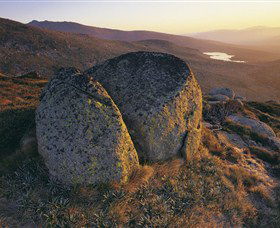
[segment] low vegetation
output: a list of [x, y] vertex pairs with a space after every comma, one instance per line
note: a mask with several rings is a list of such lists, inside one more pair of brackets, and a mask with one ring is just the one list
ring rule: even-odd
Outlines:
[[1, 177], [1, 186], [0, 190], [1, 198], [5, 199], [7, 204], [1, 206], [1, 211], [6, 211], [1, 218], [2, 224], [33, 224], [67, 226], [111, 226], [115, 225], [132, 226], [138, 225], [145, 226], [179, 226], [204, 225], [211, 226], [219, 224], [245, 224], [254, 224], [256, 220], [256, 210], [253, 205], [246, 197], [245, 186], [252, 186], [258, 181], [248, 174], [240, 173], [239, 169], [229, 168], [216, 156], [206, 155], [186, 166], [180, 160], [176, 159], [164, 164], [156, 164], [149, 166], [144, 166], [134, 172], [126, 185], [122, 186], [116, 184], [108, 186], [64, 188], [48, 179], [48, 174], [39, 156], [36, 155], [28, 158], [10, 172]]
[[[27, 129], [34, 124], [34, 109], [38, 103], [38, 97], [42, 86], [37, 79], [19, 79], [15, 80], [0, 80], [1, 93], [5, 95], [5, 99], [12, 100], [12, 103], [1, 103], [0, 122], [1, 153], [0, 166], [0, 225], [5, 226], [47, 226], [51, 227], [112, 226], [128, 227], [143, 226], [174, 226], [201, 227], [224, 226], [264, 226], [277, 227], [280, 223], [280, 205], [279, 190], [273, 181], [279, 180], [279, 155], [273, 152], [256, 147], [249, 147], [247, 151], [240, 152], [228, 146], [221, 145], [214, 132], [204, 127], [203, 132], [203, 142], [200, 147], [201, 155], [186, 165], [182, 159], [178, 158], [162, 163], [150, 164], [144, 164], [132, 173], [127, 183], [122, 185], [115, 183], [85, 187], [81, 186], [65, 187], [51, 180], [40, 156], [37, 151], [22, 152], [19, 147], [19, 141]], [[227, 131], [250, 137], [263, 143], [262, 138], [257, 138], [247, 129], [228, 123], [223, 126]], [[12, 87], [20, 88], [23, 84], [23, 89], [13, 94], [6, 88]], [[24, 99], [16, 103], [16, 96]], [[34, 101], [24, 103], [25, 98]], [[272, 118], [280, 118], [276, 115]], [[258, 171], [255, 167], [261, 167]], [[28, 85], [23, 83], [28, 81]]]
[[0, 159], [7, 155], [18, 147], [20, 140], [25, 132], [31, 127], [35, 126], [34, 116], [35, 118], [35, 109], [38, 104], [39, 100], [39, 96], [43, 87], [47, 81], [43, 79], [38, 78], [34, 79], [30, 78], [9, 78], [2, 76], [0, 76], [0, 120]]

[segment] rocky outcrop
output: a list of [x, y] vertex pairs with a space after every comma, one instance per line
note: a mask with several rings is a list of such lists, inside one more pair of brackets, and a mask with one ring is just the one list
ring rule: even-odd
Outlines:
[[229, 97], [221, 94], [218, 94], [214, 95], [210, 97], [210, 101], [229, 101], [230, 100]]
[[228, 88], [214, 88], [208, 93], [213, 96], [214, 95], [222, 95], [226, 96], [231, 99], [234, 99], [235, 95], [234, 91], [232, 89]]
[[271, 127], [264, 123], [258, 120], [252, 119], [245, 117], [236, 115], [232, 115], [228, 117], [228, 121], [229, 120], [236, 124], [242, 125], [242, 126], [250, 128], [252, 131], [260, 135], [262, 135], [266, 137], [276, 137], [275, 133], [274, 132]]
[[280, 139], [277, 137], [269, 137], [268, 139], [270, 147], [274, 150], [278, 152], [279, 154], [280, 152]]
[[181, 153], [189, 159], [197, 152], [200, 141], [202, 110], [202, 97], [201, 90], [193, 74], [185, 62], [171, 55], [160, 53], [137, 52], [123, 55], [107, 61], [102, 64], [87, 71], [87, 73], [103, 85], [119, 108], [141, 159], [151, 161], [160, 161], [165, 160]]
[[122, 182], [126, 180], [132, 168], [138, 165], [138, 158], [137, 154], [119, 110], [111, 98], [101, 84], [81, 74], [73, 68], [69, 68], [62, 71], [50, 81], [43, 91], [41, 98], [41, 102], [36, 112], [36, 127], [39, 153], [42, 155], [52, 177], [66, 184], [95, 184], [104, 182], [117, 181]]

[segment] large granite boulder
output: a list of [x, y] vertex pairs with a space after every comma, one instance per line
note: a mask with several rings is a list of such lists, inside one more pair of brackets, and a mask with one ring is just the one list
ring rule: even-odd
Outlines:
[[198, 146], [200, 142], [202, 110], [202, 95], [201, 90], [192, 72], [185, 62], [178, 58], [168, 54], [148, 52], [137, 52], [125, 54], [109, 60], [87, 71], [87, 73], [103, 85], [119, 108], [122, 114], [139, 156], [142, 160], [155, 161], [160, 161], [168, 159], [176, 155], [182, 154], [190, 160], [192, 155], [198, 151]]
[[50, 81], [43, 91], [41, 98], [41, 102], [36, 112], [36, 129], [39, 153], [42, 155], [52, 177], [66, 184], [94, 184], [113, 181], [125, 181], [133, 167], [138, 165], [138, 158], [137, 154], [119, 110], [103, 87], [97, 82], [79, 73], [76, 69], [70, 68], [62, 71]]

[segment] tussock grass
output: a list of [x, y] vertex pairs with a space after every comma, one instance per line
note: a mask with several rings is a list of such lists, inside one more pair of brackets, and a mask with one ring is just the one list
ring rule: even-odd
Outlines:
[[258, 143], [260, 143], [264, 146], [269, 147], [271, 146], [270, 142], [268, 138], [262, 135], [258, 134], [254, 132], [248, 127], [243, 126], [239, 124], [237, 124], [229, 120], [226, 120], [223, 125], [223, 129], [229, 132], [231, 132], [236, 133], [242, 137], [248, 137], [254, 141]]
[[204, 153], [204, 156], [186, 165], [181, 159], [175, 159], [169, 162], [143, 166], [133, 172], [127, 183], [123, 185], [116, 184], [84, 187], [78, 186], [66, 188], [54, 182], [48, 178], [48, 174], [39, 155], [27, 158], [15, 169], [1, 176], [0, 197], [6, 199], [12, 204], [16, 204], [16, 212], [11, 216], [19, 224], [30, 224], [56, 226], [150, 226], [214, 226], [221, 224], [239, 225], [244, 224], [254, 224], [256, 217], [256, 210], [247, 198], [245, 188], [239, 187], [243, 185], [254, 187], [256, 180], [251, 181], [248, 175], [235, 169], [228, 168], [224, 162], [217, 157]]
[[212, 131], [204, 127], [202, 132], [203, 132], [202, 138], [202, 142], [205, 148], [213, 155], [215, 155], [224, 160], [231, 161], [229, 162], [236, 163], [242, 159], [242, 155], [237, 151], [231, 147], [223, 146], [220, 143], [217, 138]]
[[268, 124], [274, 131], [279, 138], [280, 136], [280, 104], [270, 103], [249, 102], [248, 102], [246, 105], [247, 110], [249, 110], [254, 113], [258, 118], [260, 120]]
[[215, 155], [221, 156], [225, 156], [225, 150], [218, 141], [213, 132], [205, 127], [203, 127], [202, 133], [202, 142], [205, 147], [209, 150], [209, 152]]
[[[189, 227], [244, 226], [259, 226], [261, 211], [257, 211], [248, 194], [256, 194], [265, 201], [269, 201], [269, 194], [263, 186], [263, 181], [261, 177], [238, 165], [242, 157], [238, 152], [221, 146], [214, 134], [208, 129], [203, 129], [203, 144], [200, 148], [202, 155], [187, 164], [181, 159], [174, 159], [166, 162], [144, 165], [133, 171], [127, 183], [122, 185], [116, 183], [104, 184], [97, 186], [76, 186], [68, 187], [60, 185], [49, 178], [48, 172], [41, 158], [36, 151], [23, 153], [18, 148], [19, 140], [30, 125], [34, 124], [34, 109], [38, 102], [38, 93], [45, 82], [23, 79], [19, 84], [8, 79], [0, 81], [1, 91], [7, 99], [13, 101], [12, 105], [2, 105], [0, 115], [0, 129], [1, 143], [0, 178], [0, 223], [12, 227], [25, 226], [62, 227], [128, 227], [143, 226], [150, 227], [154, 226]], [[249, 137], [260, 137], [252, 135], [248, 129], [243, 129], [238, 126], [225, 125], [228, 131], [236, 131]], [[258, 157], [268, 161], [275, 156], [262, 151], [254, 151], [250, 148], [251, 153]], [[21, 89], [23, 95], [15, 94], [6, 88]], [[270, 223], [276, 226], [280, 224], [279, 216]], [[26, 101], [16, 99], [17, 95]]]
[[247, 102], [247, 105], [250, 107], [252, 107], [265, 113], [269, 113], [272, 116], [276, 117], [280, 117], [280, 104], [268, 102], [264, 103], [258, 102]]
[[263, 148], [252, 146], [249, 147], [250, 152], [258, 158], [271, 164], [276, 165], [280, 163], [280, 154], [276, 152], [269, 151]]
[[225, 120], [227, 116], [228, 116], [235, 113], [242, 112], [244, 111], [244, 107], [241, 104], [234, 100], [230, 100], [224, 103], [219, 103], [210, 105], [206, 102], [204, 102], [203, 109], [203, 118], [207, 121], [214, 124], [219, 124]]

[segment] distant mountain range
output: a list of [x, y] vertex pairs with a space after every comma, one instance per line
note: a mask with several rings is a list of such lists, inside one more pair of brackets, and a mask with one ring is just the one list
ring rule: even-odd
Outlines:
[[225, 52], [229, 54], [234, 55], [238, 58], [247, 61], [252, 62], [256, 62], [260, 60], [259, 56], [262, 55], [262, 60], [266, 60], [268, 61], [277, 59], [280, 55], [275, 55], [266, 52], [258, 53], [250, 48], [242, 46], [235, 45], [231, 45], [215, 41], [207, 40], [203, 40], [195, 39], [191, 37], [162, 33], [150, 31], [125, 31], [114, 29], [102, 28], [91, 26], [83, 25], [78, 23], [70, 22], [62, 22], [42, 21], [38, 21], [34, 20], [27, 24], [33, 26], [55, 31], [68, 32], [79, 34], [83, 34], [103, 39], [111, 40], [126, 41], [128, 42], [146, 40], [151, 39], [155, 39], [168, 41], [176, 44], [176, 45], [188, 47], [199, 50], [202, 52]]
[[239, 30], [215, 30], [206, 32], [185, 34], [186, 36], [190, 36], [195, 38], [204, 39], [222, 42], [233, 44], [241, 45], [245, 45], [250, 47], [256, 49], [274, 52], [276, 53], [280, 53], [280, 27], [271, 27], [258, 26]]
[[[168, 53], [172, 54], [182, 59], [188, 63], [195, 74], [204, 92], [214, 87], [228, 87], [232, 88], [239, 94], [253, 100], [260, 100], [279, 99], [280, 93], [278, 85], [280, 80], [277, 62], [277, 56], [280, 61], [280, 55], [273, 55], [266, 52], [246, 49], [236, 45], [228, 45], [223, 43], [147, 31], [139, 32], [141, 35], [138, 38], [134, 37], [137, 41], [126, 41], [102, 39], [95, 36], [76, 32], [62, 32], [28, 25], [5, 19], [0, 19], [0, 75], [16, 76], [35, 71], [44, 77], [51, 77], [58, 68], [75, 66], [74, 67], [84, 70], [107, 59], [124, 53], [136, 51], [154, 51]], [[217, 51], [226, 52], [230, 54], [235, 53], [238, 59], [248, 61], [244, 63], [225, 62], [211, 59], [202, 53], [204, 51]], [[267, 63], [268, 60], [275, 60], [275, 62]], [[67, 22], [68, 25], [77, 24]], [[114, 29], [109, 31], [114, 34]], [[127, 32], [122, 31], [123, 35]], [[99, 36], [105, 36], [100, 33]], [[147, 33], [147, 37], [143, 36]], [[50, 23], [54, 25], [57, 23]]]

